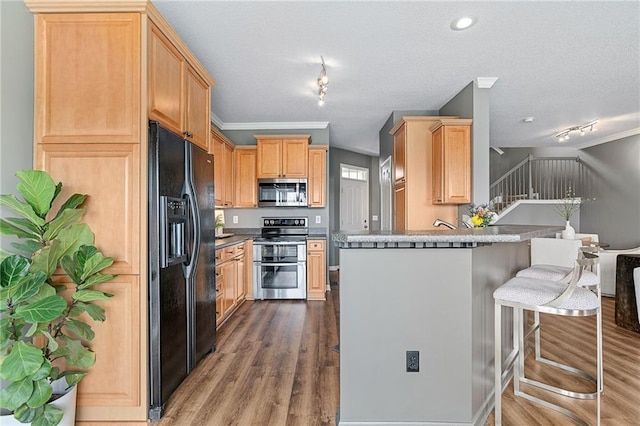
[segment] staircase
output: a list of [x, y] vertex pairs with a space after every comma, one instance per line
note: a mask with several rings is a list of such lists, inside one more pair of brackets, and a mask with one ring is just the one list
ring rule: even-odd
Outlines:
[[566, 198], [571, 190], [573, 198], [588, 199], [587, 189], [592, 187], [588, 181], [590, 176], [586, 167], [581, 161], [579, 157], [534, 157], [530, 155], [490, 185], [490, 199], [495, 212], [500, 215], [520, 201], [525, 200], [558, 200]]

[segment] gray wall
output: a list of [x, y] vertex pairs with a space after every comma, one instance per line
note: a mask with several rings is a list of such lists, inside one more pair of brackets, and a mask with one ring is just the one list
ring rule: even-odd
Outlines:
[[[338, 148], [330, 148], [329, 153], [329, 174], [328, 178], [329, 194], [330, 217], [329, 221], [331, 231], [339, 229], [340, 207], [340, 164], [346, 164], [369, 169], [369, 221], [372, 230], [379, 230], [379, 221], [373, 222], [372, 216], [377, 215], [379, 220], [380, 214], [379, 162], [378, 157], [374, 157]], [[339, 265], [338, 249], [335, 248], [333, 244], [329, 244], [329, 266], [335, 266]]]
[[[33, 34], [34, 28], [33, 17], [22, 1], [0, 1], [0, 93], [0, 194], [16, 193], [15, 187], [18, 180], [15, 176], [16, 171], [23, 169], [31, 169], [33, 165], [32, 159], [33, 153]], [[10, 240], [1, 236], [0, 245], [3, 249], [8, 249]], [[2, 209], [0, 215], [13, 215], [10, 211]]]
[[[577, 231], [584, 233], [598, 233], [600, 240], [609, 244], [611, 249], [626, 249], [640, 246], [640, 227], [637, 222], [640, 215], [640, 134], [583, 149], [562, 147], [532, 148], [504, 148], [504, 155], [491, 155], [492, 180], [496, 179], [530, 154], [539, 157], [556, 157], [579, 156], [590, 172], [593, 185], [593, 198], [581, 206], [579, 218], [574, 216], [571, 221]], [[527, 220], [542, 224], [540, 220], [545, 219], [544, 224], [552, 224], [551, 217], [544, 212], [545, 207], [541, 207], [541, 215], [537, 216], [531, 211], [537, 207], [530, 206], [519, 212], [520, 208], [510, 215], [505, 223], [522, 223]]]

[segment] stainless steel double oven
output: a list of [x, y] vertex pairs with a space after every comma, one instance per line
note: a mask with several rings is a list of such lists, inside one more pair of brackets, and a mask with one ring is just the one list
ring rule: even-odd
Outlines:
[[254, 295], [256, 299], [306, 299], [306, 280], [306, 241], [308, 234], [308, 217], [263, 217], [261, 237], [254, 239], [254, 262], [253, 267]]

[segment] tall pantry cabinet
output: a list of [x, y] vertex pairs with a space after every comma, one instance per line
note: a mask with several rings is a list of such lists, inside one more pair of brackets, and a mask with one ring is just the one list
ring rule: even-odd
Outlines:
[[68, 1], [24, 0], [35, 17], [35, 101], [34, 168], [45, 170], [64, 185], [61, 200], [75, 192], [88, 194], [86, 221], [94, 232], [97, 248], [116, 260], [108, 272], [118, 275], [116, 279], [101, 285], [101, 289], [115, 296], [104, 303], [107, 321], [93, 324], [96, 336], [90, 345], [96, 354], [96, 362], [79, 386], [76, 422], [146, 422], [148, 406], [147, 384], [147, 121], [151, 117], [198, 145], [208, 149], [210, 88], [216, 83], [149, 1], [143, 0], [116, 2], [102, 0], [90, 2]]

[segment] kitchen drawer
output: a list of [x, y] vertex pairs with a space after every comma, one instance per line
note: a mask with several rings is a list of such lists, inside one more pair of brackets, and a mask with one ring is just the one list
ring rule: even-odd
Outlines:
[[324, 251], [325, 249], [325, 241], [323, 240], [311, 240], [307, 241], [307, 250], [310, 251]]
[[234, 257], [235, 257], [236, 248], [235, 244], [234, 246], [229, 246], [219, 249], [216, 250], [215, 255], [216, 264], [219, 264], [224, 262]]

